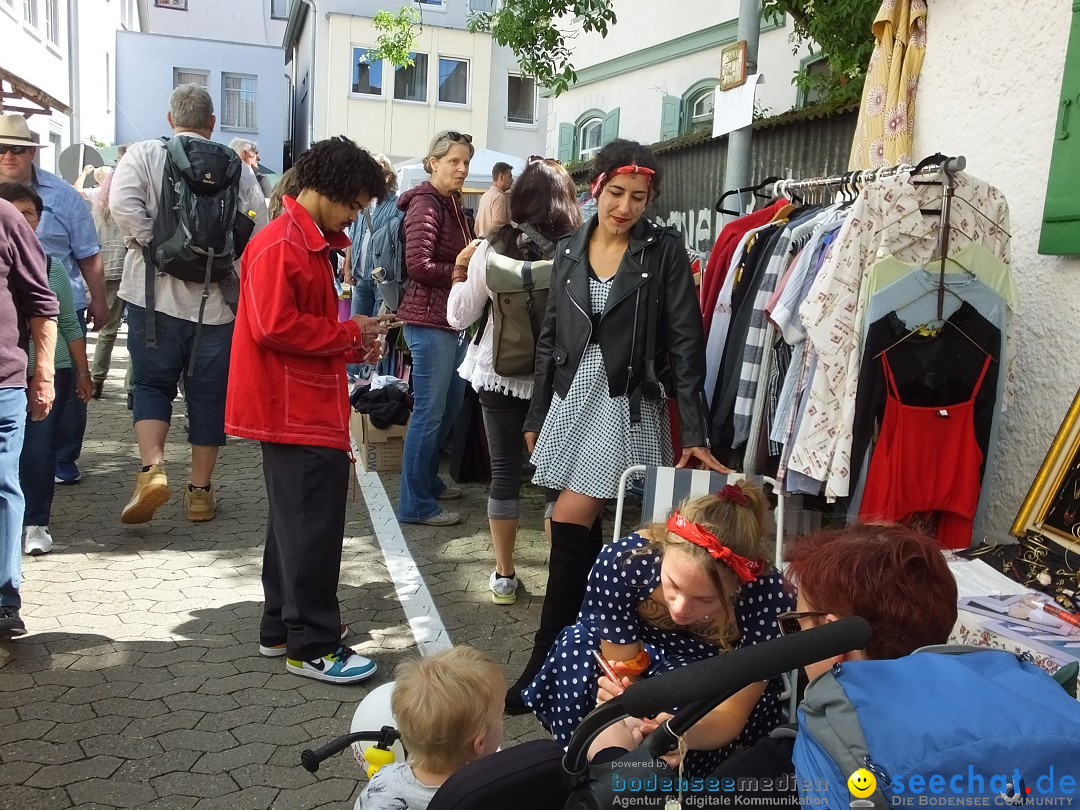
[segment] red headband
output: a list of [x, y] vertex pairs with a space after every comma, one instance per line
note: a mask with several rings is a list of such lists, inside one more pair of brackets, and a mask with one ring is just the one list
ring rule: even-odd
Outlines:
[[633, 164], [620, 167], [609, 173], [601, 173], [593, 182], [591, 189], [592, 197], [598, 198], [603, 188], [614, 176], [622, 174], [639, 174], [645, 176], [648, 182], [649, 189], [651, 194], [653, 178], [655, 174], [655, 170], [650, 168]]
[[702, 547], [714, 558], [730, 567], [736, 574], [742, 583], [754, 582], [764, 569], [763, 560], [751, 560], [736, 554], [700, 525], [688, 521], [676, 510], [667, 522], [667, 530], [693, 544]]

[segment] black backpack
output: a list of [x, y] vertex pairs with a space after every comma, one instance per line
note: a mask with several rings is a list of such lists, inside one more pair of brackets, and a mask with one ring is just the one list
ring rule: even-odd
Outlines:
[[244, 166], [235, 151], [210, 140], [179, 135], [165, 141], [165, 164], [151, 242], [143, 251], [146, 262], [146, 341], [148, 346], [156, 346], [154, 303], [155, 270], [187, 282], [204, 284], [195, 340], [197, 344], [210, 284], [224, 281], [232, 274], [234, 261], [239, 258], [253, 232], [255, 223], [251, 217], [238, 213], [240, 179]]

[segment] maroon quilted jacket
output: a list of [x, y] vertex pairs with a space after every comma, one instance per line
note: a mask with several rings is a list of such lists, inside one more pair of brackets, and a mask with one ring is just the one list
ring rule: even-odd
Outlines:
[[405, 213], [406, 263], [409, 280], [397, 313], [400, 319], [412, 324], [451, 330], [446, 317], [448, 299], [456, 257], [473, 236], [472, 224], [457, 198], [439, 193], [430, 182], [426, 181], [419, 186], [401, 194], [397, 205]]

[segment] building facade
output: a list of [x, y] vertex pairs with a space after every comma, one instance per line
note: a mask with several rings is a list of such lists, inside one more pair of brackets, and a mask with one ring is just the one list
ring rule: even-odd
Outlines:
[[[678, 13], [658, 14], [654, 6], [634, 0], [613, 0], [618, 23], [610, 27], [607, 37], [581, 31], [572, 39], [573, 63], [579, 79], [568, 91], [551, 100], [546, 130], [548, 152], [565, 161], [590, 158], [601, 146], [618, 136], [650, 144], [669, 139], [699, 127], [711, 130], [715, 89], [719, 83], [721, 48], [737, 40], [739, 0], [684, 0], [678, 4]], [[756, 107], [760, 115], [775, 115], [793, 108], [801, 99], [791, 80], [800, 67], [813, 59], [805, 48], [792, 53], [790, 20], [762, 19], [757, 69], [765, 78], [756, 91]]]
[[286, 26], [290, 0], [180, 0], [148, 0], [148, 32], [228, 42], [280, 47]]
[[424, 19], [412, 66], [397, 68], [385, 61], [369, 62], [363, 57], [378, 44], [372, 18], [381, 6], [379, 0], [298, 0], [291, 13], [285, 38], [293, 83], [293, 140], [296, 154], [316, 140], [344, 133], [373, 152], [385, 152], [395, 163], [424, 154], [433, 133], [446, 128], [472, 134], [475, 146], [522, 157], [544, 151], [546, 106], [532, 80], [521, 75], [512, 52], [495, 44], [487, 34], [471, 34], [466, 28], [470, 10], [491, 5], [483, 0], [425, 0], [417, 4]]
[[118, 68], [116, 90], [118, 109], [116, 139], [124, 143], [172, 134], [166, 119], [169, 95], [178, 83], [193, 83], [205, 86], [213, 99], [218, 122], [213, 138], [225, 144], [235, 137], [242, 137], [259, 143], [262, 162], [272, 170], [280, 171], [284, 160], [282, 152], [286, 134], [288, 84], [285, 73], [284, 52], [280, 47], [152, 33], [117, 32]]

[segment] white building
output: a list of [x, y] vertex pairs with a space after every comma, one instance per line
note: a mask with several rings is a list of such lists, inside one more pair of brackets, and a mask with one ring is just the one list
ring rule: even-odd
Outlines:
[[280, 47], [285, 30], [290, 0], [149, 0], [148, 16], [149, 20], [148, 31], [152, 33], [269, 46]]
[[[638, 0], [613, 0], [617, 19], [605, 38], [596, 33], [578, 33], [571, 42], [578, 81], [561, 96], [551, 99], [547, 130], [547, 151], [565, 161], [588, 158], [603, 144], [619, 136], [650, 144], [686, 133], [697, 126], [711, 128], [714, 91], [719, 82], [721, 48], [737, 40], [739, 0], [683, 0], [669, 13], [658, 13], [656, 5]], [[762, 19], [757, 69], [765, 78], [757, 91], [756, 106], [763, 114], [776, 115], [795, 107], [801, 99], [791, 80], [802, 65], [812, 61], [806, 48], [792, 54], [790, 20]]]
[[378, 45], [371, 17], [384, 5], [380, 0], [297, 0], [291, 11], [284, 41], [293, 79], [293, 142], [296, 155], [314, 141], [344, 133], [373, 152], [383, 152], [396, 162], [424, 154], [433, 133], [446, 128], [472, 134], [475, 146], [522, 157], [544, 151], [546, 103], [538, 97], [534, 81], [521, 76], [512, 52], [493, 43], [490, 35], [470, 33], [465, 29], [470, 8], [490, 8], [485, 0], [419, 0], [423, 21], [413, 68], [395, 68], [387, 62], [365, 63], [361, 59], [367, 49]]
[[279, 172], [283, 164], [282, 150], [286, 135], [288, 84], [285, 73], [284, 51], [279, 47], [151, 33], [117, 32], [118, 68], [116, 90], [119, 111], [116, 130], [117, 141], [124, 143], [172, 134], [166, 120], [169, 95], [178, 83], [195, 83], [206, 87], [214, 101], [218, 124], [212, 138], [226, 144], [234, 137], [246, 138], [259, 143], [262, 163]]

